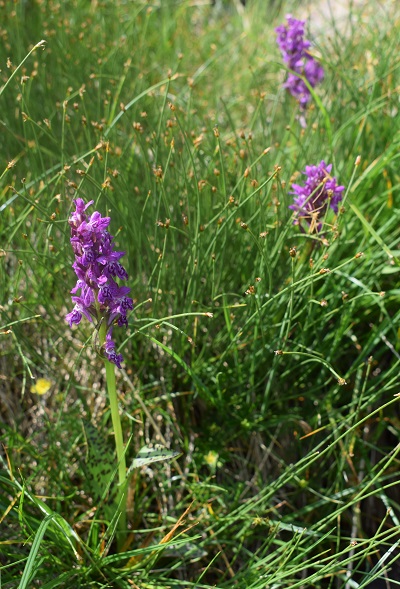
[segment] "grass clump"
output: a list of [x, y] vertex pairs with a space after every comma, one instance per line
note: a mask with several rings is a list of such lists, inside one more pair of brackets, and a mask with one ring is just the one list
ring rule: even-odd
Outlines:
[[[3, 588], [20, 587], [244, 587], [253, 589], [290, 587], [345, 588], [368, 587], [377, 577], [394, 586], [398, 577], [399, 498], [397, 489], [399, 361], [398, 258], [399, 60], [395, 50], [399, 15], [393, 2], [379, 20], [368, 8], [347, 14], [348, 27], [309, 20], [309, 34], [326, 74], [301, 117], [295, 100], [280, 87], [286, 74], [272, 31], [289, 9], [300, 19], [300, 6], [280, 7], [253, 0], [245, 7], [183, 2], [29, 2], [3, 4], [0, 95], [2, 144], [0, 180], [1, 248], [1, 471], [1, 577]], [[118, 466], [113, 461], [113, 433], [102, 364], [94, 350], [89, 324], [70, 330], [65, 320], [74, 283], [68, 219], [75, 199], [93, 200], [96, 209], [113, 219], [109, 228], [124, 256], [135, 305], [126, 333], [116, 337], [125, 361], [116, 378], [128, 465], [144, 445], [159, 444], [181, 455], [170, 462], [145, 463], [131, 474], [127, 499], [127, 538], [122, 550], [116, 543], [117, 518], [110, 506]], [[332, 174], [345, 189], [337, 215], [328, 209], [319, 233], [293, 225], [291, 184], [302, 184], [301, 170], [322, 160], [332, 164]]]

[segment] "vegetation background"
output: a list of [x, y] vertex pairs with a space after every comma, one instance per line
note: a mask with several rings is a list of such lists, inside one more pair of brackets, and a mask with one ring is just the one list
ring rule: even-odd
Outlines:
[[[0, 456], [0, 567], [2, 588], [231, 588], [330, 588], [393, 587], [399, 585], [399, 407], [399, 144], [399, 10], [396, 2], [367, 2], [361, 9], [350, 2], [347, 22], [323, 21], [317, 8], [308, 23], [308, 37], [325, 70], [325, 81], [316, 89], [302, 127], [296, 102], [281, 87], [286, 73], [275, 40], [274, 27], [283, 22], [287, 11], [300, 18], [305, 3], [250, 1], [241, 9], [235, 2], [177, 1], [14, 0], [0, 2], [0, 157], [1, 305], [0, 398], [2, 450]], [[96, 209], [111, 216], [111, 231], [125, 258], [136, 307], [118, 341], [126, 362], [117, 377], [129, 461], [144, 444], [159, 443], [182, 454], [176, 461], [147, 466], [133, 473], [128, 500], [130, 532], [125, 554], [114, 551], [112, 516], [107, 511], [107, 492], [115, 472], [106, 469], [104, 459], [112, 450], [112, 433], [101, 362], [91, 348], [91, 324], [70, 330], [65, 320], [74, 279], [67, 219], [76, 197], [94, 199]], [[306, 166], [325, 160], [347, 192], [339, 215], [326, 217], [323, 237], [301, 232], [292, 222], [290, 185]], [[101, 489], [90, 484], [94, 473], [105, 483]]]

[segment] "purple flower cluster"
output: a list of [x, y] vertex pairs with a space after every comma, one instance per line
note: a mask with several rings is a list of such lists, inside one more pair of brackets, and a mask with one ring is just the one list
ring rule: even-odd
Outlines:
[[[125, 252], [114, 251], [113, 238], [106, 230], [110, 222], [110, 217], [101, 217], [100, 213], [95, 210], [90, 216], [86, 214], [86, 210], [94, 201], [85, 204], [83, 199], [79, 198], [74, 201], [76, 208], [71, 214], [68, 222], [71, 228], [71, 244], [76, 257], [73, 267], [78, 279], [75, 287], [71, 290], [74, 309], [66, 315], [66, 319], [70, 326], [80, 323], [83, 315], [91, 322], [98, 324], [102, 321], [106, 321], [107, 329], [106, 339], [104, 345], [106, 358], [120, 368], [123, 359], [121, 354], [117, 354], [112, 336], [113, 323], [117, 323], [120, 326], [127, 326], [127, 311], [133, 309], [133, 300], [127, 296], [130, 291], [130, 287], [118, 286], [115, 277], [124, 280], [128, 279], [128, 274], [119, 261]], [[80, 291], [79, 295], [75, 294]]]
[[310, 55], [308, 51], [311, 46], [310, 41], [304, 39], [304, 31], [305, 21], [298, 20], [287, 14], [287, 25], [281, 25], [275, 29], [277, 36], [277, 42], [285, 62], [293, 73], [289, 73], [288, 77], [284, 85], [289, 91], [299, 102], [301, 108], [305, 108], [311, 97], [309, 89], [299, 75], [306, 78], [311, 87], [314, 87], [323, 80], [324, 74], [323, 67]]
[[329, 206], [337, 214], [338, 210], [338, 206], [343, 197], [344, 186], [338, 186], [335, 177], [329, 176], [332, 169], [332, 164], [327, 165], [323, 160], [318, 165], [306, 166], [303, 174], [307, 177], [304, 186], [296, 184], [292, 184], [293, 191], [290, 193], [295, 195], [294, 203], [288, 207], [296, 212], [295, 224], [300, 224], [301, 221], [305, 221], [308, 225], [312, 232], [314, 230], [320, 231], [322, 227], [322, 223], [318, 222], [326, 213]]

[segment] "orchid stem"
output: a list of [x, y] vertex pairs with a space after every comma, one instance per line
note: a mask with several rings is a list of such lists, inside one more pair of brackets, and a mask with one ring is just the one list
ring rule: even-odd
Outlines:
[[[117, 391], [116, 390], [115, 365], [105, 359], [107, 389], [109, 398], [113, 428], [115, 439], [116, 452], [118, 464], [118, 491], [116, 499], [116, 503], [118, 507], [117, 545], [120, 551], [124, 543], [127, 529], [126, 514], [126, 464], [121, 421], [119, 412]], [[105, 341], [106, 331], [106, 324], [104, 321], [100, 328], [100, 342]]]

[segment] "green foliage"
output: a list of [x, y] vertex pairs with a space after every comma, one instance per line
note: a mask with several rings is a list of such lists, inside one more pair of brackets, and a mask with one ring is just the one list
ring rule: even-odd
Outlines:
[[113, 493], [109, 494], [109, 488], [112, 481], [115, 468], [113, 468], [114, 460], [114, 453], [105, 436], [103, 431], [99, 430], [90, 422], [83, 423], [87, 445], [87, 456], [83, 468], [85, 474], [84, 481], [84, 489], [94, 501], [94, 505], [99, 506], [99, 503], [104, 504], [105, 517], [111, 521], [115, 511], [115, 491], [116, 487], [113, 488]]
[[[399, 383], [399, 106], [398, 10], [394, 3], [380, 3], [378, 16], [365, 8], [335, 23], [313, 18], [307, 24], [326, 73], [301, 126], [295, 102], [282, 88], [283, 70], [273, 31], [289, 10], [298, 17], [303, 6], [249, 0], [242, 10], [238, 3], [154, 2], [29, 0], [0, 4], [2, 43], [0, 47], [0, 260], [1, 304], [0, 398], [2, 451], [0, 478], [0, 562], [2, 587], [180, 587], [291, 587], [344, 588], [365, 587], [377, 577], [398, 575], [399, 499], [397, 485], [399, 429], [398, 401]], [[94, 199], [96, 209], [111, 216], [111, 231], [125, 258], [136, 307], [126, 332], [118, 337], [126, 363], [117, 380], [129, 464], [134, 464], [127, 497], [129, 532], [124, 554], [116, 552], [111, 486], [115, 477], [108, 442], [112, 435], [101, 363], [91, 347], [92, 329], [87, 322], [70, 331], [65, 321], [74, 280], [67, 218], [74, 198]], [[305, 166], [322, 160], [333, 164], [333, 175], [347, 188], [342, 210], [325, 218], [323, 237], [301, 232], [292, 224], [290, 187]], [[39, 376], [52, 383], [42, 397], [30, 390]]]
[[162, 461], [171, 460], [178, 456], [178, 452], [171, 451], [166, 449], [161, 444], [157, 444], [153, 447], [145, 446], [141, 448], [136, 457], [129, 468], [128, 473], [129, 473], [135, 469]]

